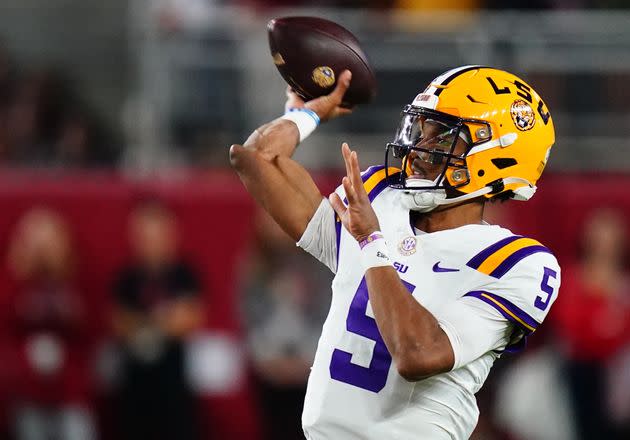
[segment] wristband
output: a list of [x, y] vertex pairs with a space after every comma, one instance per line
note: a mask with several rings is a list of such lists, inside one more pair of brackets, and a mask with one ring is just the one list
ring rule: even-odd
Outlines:
[[301, 142], [311, 134], [320, 123], [320, 117], [313, 111], [306, 108], [290, 108], [280, 119], [290, 120], [296, 124], [299, 132], [299, 141]]
[[360, 243], [361, 251], [361, 262], [365, 271], [374, 267], [380, 267], [391, 266], [391, 261], [388, 255], [388, 249], [387, 244], [381, 232], [380, 231], [376, 231]]
[[375, 231], [366, 238], [363, 240], [359, 241], [359, 245], [362, 250], [367, 244], [368, 244], [378, 239], [384, 239], [384, 238], [383, 234], [379, 231]]

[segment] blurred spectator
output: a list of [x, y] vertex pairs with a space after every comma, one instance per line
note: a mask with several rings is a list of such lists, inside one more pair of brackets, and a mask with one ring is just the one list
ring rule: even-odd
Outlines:
[[61, 166], [68, 167], [105, 165], [112, 164], [117, 160], [118, 152], [111, 135], [107, 134], [81, 100], [69, 81], [54, 72], [46, 70], [31, 72], [23, 72], [11, 64], [8, 53], [0, 46], [0, 162], [11, 165], [34, 166]]
[[321, 330], [330, 302], [329, 291], [332, 275], [326, 268], [314, 264], [310, 256], [298, 249], [295, 244], [266, 213], [260, 211], [257, 217], [255, 245], [244, 278], [245, 313], [250, 351], [258, 383], [261, 408], [267, 428], [266, 439], [281, 440], [304, 439], [301, 426], [301, 416], [307, 380]]
[[8, 331], [15, 370], [10, 396], [14, 435], [18, 440], [86, 440], [96, 438], [90, 408], [91, 394], [89, 360], [89, 342], [86, 337], [89, 320], [82, 294], [77, 290], [75, 276], [76, 258], [67, 225], [60, 216], [49, 210], [39, 208], [29, 212], [19, 221], [9, 246], [8, 264], [13, 286], [5, 298], [3, 324]]
[[185, 440], [198, 438], [198, 428], [195, 401], [186, 379], [184, 364], [184, 340], [201, 324], [202, 314], [198, 298], [201, 289], [199, 279], [195, 272], [178, 254], [178, 234], [175, 216], [166, 206], [158, 202], [150, 201], [138, 205], [131, 214], [129, 225], [130, 242], [134, 253], [135, 261], [121, 270], [117, 278], [114, 291], [115, 308], [113, 318], [113, 327], [122, 344], [123, 356], [122, 376], [118, 398], [121, 412], [121, 433], [124, 438], [136, 440], [141, 439]]
[[[629, 438], [630, 433], [621, 434], [611, 419], [611, 414], [619, 413], [610, 404], [611, 391], [607, 386], [607, 370], [609, 365], [624, 349], [630, 347], [630, 275], [627, 270], [628, 244], [627, 236], [628, 222], [620, 212], [609, 209], [597, 209], [592, 213], [585, 226], [581, 240], [582, 249], [578, 261], [564, 269], [563, 287], [553, 314], [555, 326], [566, 360], [565, 376], [568, 383], [579, 438], [584, 440], [601, 439]], [[628, 423], [630, 414], [617, 415]], [[625, 400], [630, 399], [630, 394], [626, 394]]]

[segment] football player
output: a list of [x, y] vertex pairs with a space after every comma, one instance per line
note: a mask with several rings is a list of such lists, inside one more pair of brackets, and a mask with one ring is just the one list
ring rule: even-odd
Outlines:
[[481, 388], [495, 360], [505, 351], [521, 349], [527, 336], [538, 328], [556, 299], [560, 282], [560, 267], [549, 249], [533, 239], [483, 221], [484, 205], [493, 198], [527, 200], [532, 197], [554, 141], [553, 121], [544, 102], [531, 86], [511, 73], [489, 67], [463, 66], [440, 75], [403, 110], [400, 125], [392, 142], [387, 145], [386, 166], [372, 167], [361, 173], [357, 153], [344, 143], [341, 150], [347, 173], [338, 189], [327, 198], [322, 196], [307, 171], [291, 158], [299, 142], [314, 130], [318, 123], [349, 113], [339, 105], [352, 77], [350, 71], [343, 72], [333, 93], [305, 103], [289, 90], [286, 115], [256, 129], [244, 144], [230, 147], [231, 162], [249, 192], [301, 247], [335, 272], [331, 308], [323, 328], [309, 382], [303, 415], [303, 426], [307, 439], [465, 439], [470, 437], [479, 416], [474, 394]]

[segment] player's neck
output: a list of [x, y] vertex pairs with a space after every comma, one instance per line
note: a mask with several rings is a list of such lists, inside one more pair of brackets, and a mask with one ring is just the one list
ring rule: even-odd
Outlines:
[[471, 202], [459, 204], [451, 206], [447, 205], [442, 209], [423, 214], [415, 212], [411, 212], [413, 225], [420, 230], [428, 233], [451, 229], [470, 224], [481, 224], [483, 220], [484, 202], [472, 201]]

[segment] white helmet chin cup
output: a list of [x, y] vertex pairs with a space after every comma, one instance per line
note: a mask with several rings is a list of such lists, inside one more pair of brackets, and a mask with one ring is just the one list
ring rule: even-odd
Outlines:
[[[446, 198], [446, 193], [444, 189], [428, 189], [426, 190], [418, 190], [402, 191], [401, 198], [402, 203], [407, 209], [420, 212], [430, 212], [438, 206], [441, 205]], [[435, 182], [431, 180], [425, 179], [409, 178], [406, 183], [408, 188], [434, 186]]]
[[[432, 211], [438, 206], [456, 203], [482, 196], [492, 192], [492, 188], [489, 186], [484, 187], [470, 193], [447, 199], [446, 193], [444, 189], [412, 189], [416, 187], [420, 188], [435, 185], [434, 181], [423, 179], [408, 178], [406, 182], [407, 187], [411, 190], [403, 190], [401, 196], [401, 202], [407, 209], [424, 213]], [[519, 177], [508, 177], [503, 179], [503, 184], [506, 185], [517, 183], [523, 185], [513, 190], [512, 199], [525, 201], [530, 199], [536, 191], [537, 187], [527, 180]]]

